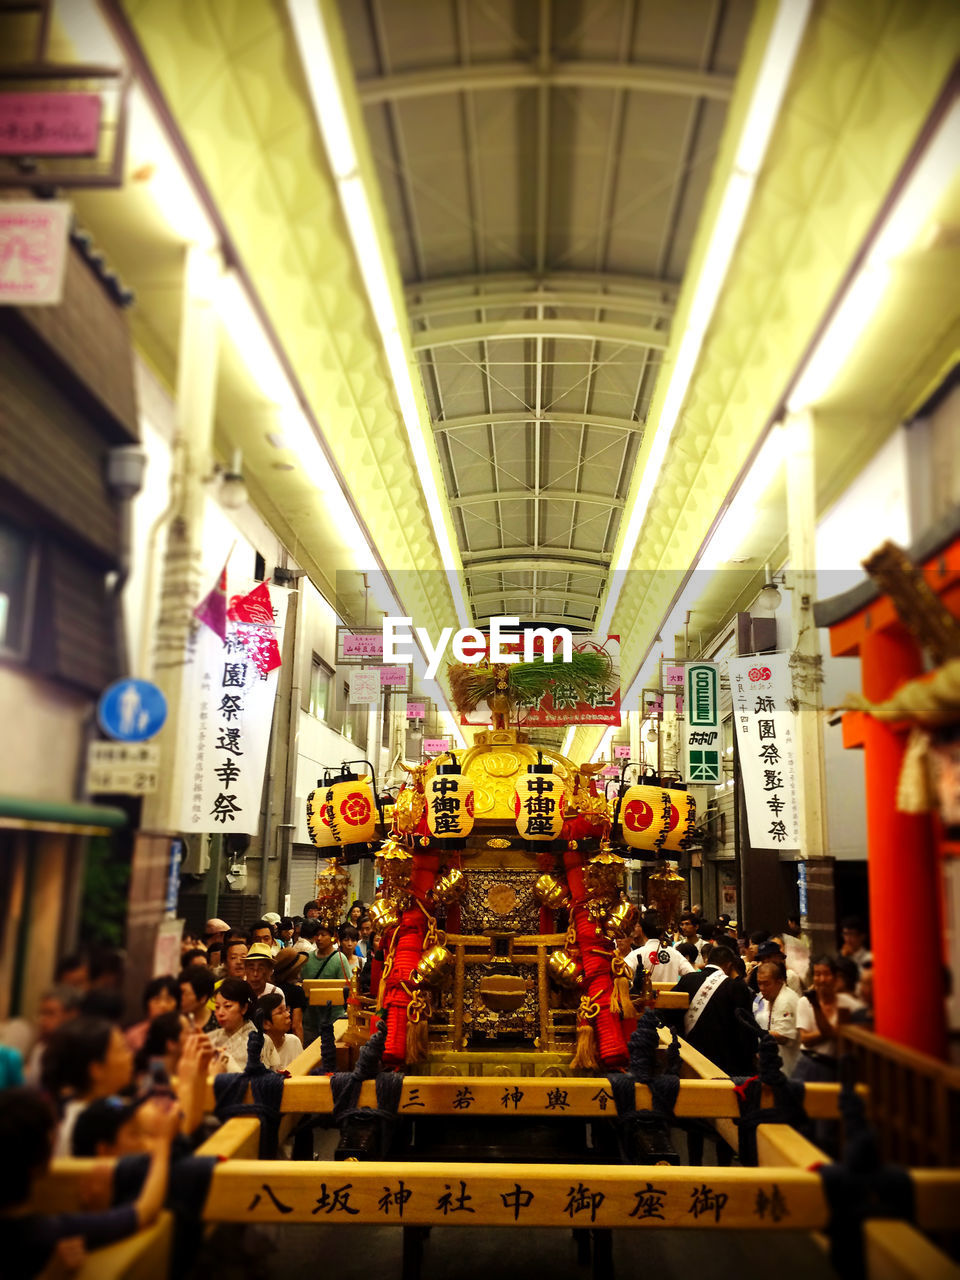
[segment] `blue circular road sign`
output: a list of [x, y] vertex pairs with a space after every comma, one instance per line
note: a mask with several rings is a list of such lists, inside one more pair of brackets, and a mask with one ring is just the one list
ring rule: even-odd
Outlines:
[[103, 732], [115, 740], [129, 742], [142, 742], [154, 736], [164, 724], [167, 714], [166, 700], [160, 689], [151, 682], [130, 678], [118, 681], [107, 688], [101, 696], [98, 706], [98, 722]]

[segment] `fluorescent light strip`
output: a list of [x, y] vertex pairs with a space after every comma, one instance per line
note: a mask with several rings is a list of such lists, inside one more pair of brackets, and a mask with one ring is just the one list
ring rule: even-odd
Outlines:
[[[802, 370], [786, 403], [791, 414], [812, 406], [829, 390], [877, 308], [892, 278], [892, 261], [911, 250], [938, 200], [943, 196], [956, 174], [956, 158], [960, 151], [960, 103], [955, 103], [941, 122], [875, 238], [858, 273], [851, 282], [831, 320]], [[713, 569], [723, 562], [756, 515], [756, 505], [783, 460], [787, 441], [782, 427], [774, 426], [716, 530], [696, 562], [699, 569]], [[667, 620], [659, 625], [657, 634], [669, 634], [693, 602], [687, 587]], [[621, 702], [625, 705], [642, 689], [656, 661], [652, 650]]]
[[845, 365], [884, 296], [893, 277], [893, 263], [914, 245], [934, 207], [956, 175], [956, 159], [960, 152], [960, 103], [955, 103], [938, 127], [880, 229], [860, 269], [849, 285], [816, 347], [804, 365], [787, 401], [788, 409], [795, 412], [817, 404], [829, 390]]
[[[296, 453], [305, 472], [321, 492], [330, 517], [346, 540], [357, 549], [357, 570], [369, 572], [376, 576], [372, 588], [377, 606], [396, 616], [405, 614], [382, 572], [376, 565], [375, 558], [333, 473], [308, 421], [299, 406], [291, 384], [270, 343], [238, 277], [231, 272], [223, 281], [217, 296], [217, 310], [232, 343], [263, 394], [278, 406], [289, 447]], [[459, 744], [467, 746], [445, 693], [435, 680], [424, 685], [438, 705], [446, 706]], [[414, 669], [422, 677], [426, 669], [426, 657], [415, 635]]]
[[437, 485], [401, 329], [401, 322], [394, 301], [387, 269], [364, 182], [359, 171], [357, 153], [331, 47], [318, 0], [286, 0], [288, 10], [316, 118], [336, 182], [356, 258], [380, 334], [444, 569], [448, 571], [448, 578], [460, 627], [468, 627], [471, 620], [459, 581], [460, 559], [448, 532], [443, 501]]
[[614, 727], [612, 726], [605, 731], [591, 758], [591, 762], [596, 762], [604, 755], [609, 747], [614, 731]]
[[598, 636], [607, 634], [623, 583], [616, 575], [629, 569], [647, 510], [712, 316], [739, 238], [752, 195], [782, 103], [811, 9], [811, 0], [780, 0], [777, 12], [739, 140], [733, 168], [724, 193], [696, 285], [686, 329], [681, 340], [639, 488], [625, 524], [605, 604], [595, 629]]

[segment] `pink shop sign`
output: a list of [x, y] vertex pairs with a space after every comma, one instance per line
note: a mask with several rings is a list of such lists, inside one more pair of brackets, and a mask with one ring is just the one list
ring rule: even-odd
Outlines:
[[450, 738], [435, 738], [427, 739], [425, 738], [422, 743], [424, 755], [438, 755], [449, 751], [450, 743]]
[[0, 154], [10, 156], [73, 156], [96, 155], [99, 143], [101, 100], [97, 93], [0, 93]]
[[406, 708], [407, 720], [421, 720], [425, 718], [426, 710], [425, 702], [408, 702]]
[[343, 651], [344, 656], [364, 656], [377, 657], [382, 656], [383, 648], [382, 634], [347, 634], [342, 635]]
[[380, 667], [380, 680], [381, 686], [405, 686], [407, 682], [408, 668], [404, 666], [396, 666], [386, 667]]
[[13, 201], [0, 203], [0, 305], [58, 305], [62, 297], [71, 206], [63, 201]]

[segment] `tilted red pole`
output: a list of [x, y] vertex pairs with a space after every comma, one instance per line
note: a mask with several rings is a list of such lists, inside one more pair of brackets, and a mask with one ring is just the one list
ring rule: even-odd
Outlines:
[[[878, 1034], [910, 1048], [943, 1059], [947, 1052], [937, 866], [929, 815], [903, 813], [896, 810], [896, 795], [907, 735], [866, 714], [863, 732], [866, 792], [871, 943], [874, 965], [875, 1029]], [[923, 671], [918, 643], [899, 626], [866, 633], [860, 643], [863, 692], [872, 701], [884, 701], [901, 685]]]

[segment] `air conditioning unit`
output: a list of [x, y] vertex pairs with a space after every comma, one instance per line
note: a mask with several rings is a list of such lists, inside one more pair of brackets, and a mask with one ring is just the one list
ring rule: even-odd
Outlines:
[[204, 874], [210, 866], [209, 845], [209, 836], [205, 833], [192, 833], [184, 836], [185, 852], [181, 863], [180, 874], [184, 875], [199, 876]]

